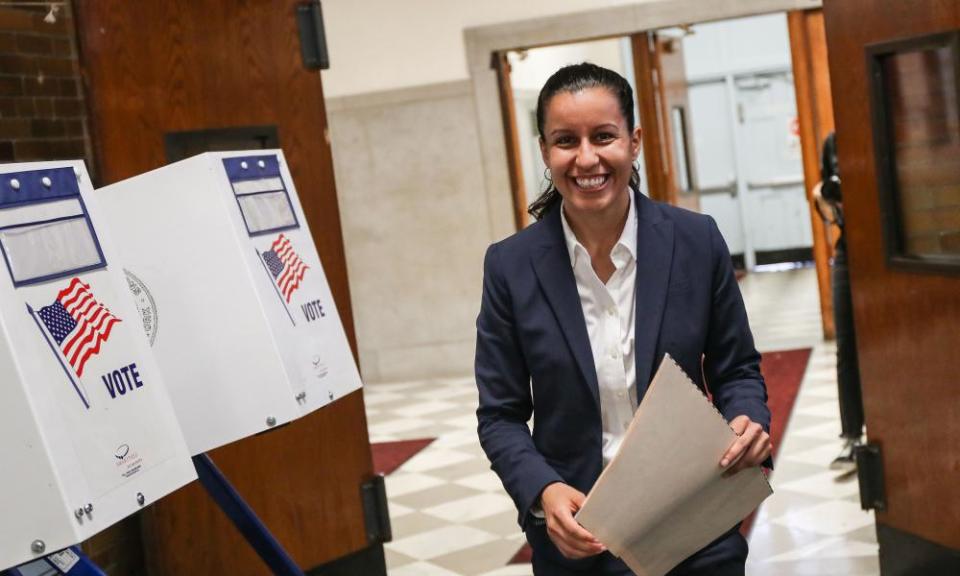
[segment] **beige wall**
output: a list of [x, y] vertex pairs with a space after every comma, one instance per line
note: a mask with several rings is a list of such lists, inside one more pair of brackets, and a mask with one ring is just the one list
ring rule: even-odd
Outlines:
[[474, 346], [474, 324], [480, 297], [483, 255], [490, 238], [471, 86], [465, 81], [380, 94], [376, 97], [335, 99], [328, 104], [335, 168], [362, 374], [366, 381], [400, 380], [440, 376], [461, 376], [471, 371]]
[[641, 3], [648, 0], [328, 0], [323, 3], [324, 19], [332, 68], [323, 72], [324, 88], [328, 98], [467, 79], [468, 73], [463, 37], [464, 28], [571, 13], [606, 7]]
[[589, 39], [684, 23], [820, 5], [818, 0], [523, 0], [328, 0], [323, 7], [332, 67], [323, 76], [362, 375], [368, 383], [472, 374], [476, 316], [479, 306], [485, 246], [514, 232], [513, 214], [496, 80], [489, 67], [491, 50]]

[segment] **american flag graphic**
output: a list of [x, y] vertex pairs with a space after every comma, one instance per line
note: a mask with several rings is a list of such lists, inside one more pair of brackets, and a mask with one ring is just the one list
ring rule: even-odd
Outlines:
[[288, 239], [281, 233], [273, 243], [271, 249], [262, 254], [265, 264], [275, 280], [288, 304], [292, 295], [299, 286], [305, 272], [308, 268], [297, 255]]
[[109, 338], [112, 328], [120, 320], [94, 298], [89, 286], [74, 277], [69, 286], [60, 292], [52, 304], [42, 308], [36, 313], [58, 345], [64, 357], [76, 373], [78, 377], [82, 377], [84, 367], [89, 358], [100, 352], [101, 344]]

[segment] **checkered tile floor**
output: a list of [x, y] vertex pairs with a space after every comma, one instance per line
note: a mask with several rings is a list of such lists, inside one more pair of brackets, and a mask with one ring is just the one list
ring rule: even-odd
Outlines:
[[[749, 274], [741, 284], [759, 350], [764, 351], [809, 347], [814, 349], [771, 479], [775, 492], [760, 508], [750, 540], [751, 550], [747, 575], [873, 576], [879, 574], [873, 514], [860, 511], [856, 476], [843, 477], [827, 468], [840, 449], [834, 343], [822, 342], [815, 274], [811, 268], [797, 271]], [[472, 377], [455, 379], [366, 385], [365, 394], [371, 443], [435, 437], [435, 441], [386, 478], [394, 540], [385, 546], [390, 576], [530, 576], [531, 566], [507, 564], [525, 541], [516, 524], [516, 512], [486, 460], [476, 438], [476, 390]]]

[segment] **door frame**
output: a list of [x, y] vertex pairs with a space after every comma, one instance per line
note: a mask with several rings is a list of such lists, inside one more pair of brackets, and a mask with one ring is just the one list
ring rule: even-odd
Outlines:
[[502, 112], [504, 131], [504, 142], [508, 165], [510, 181], [510, 187], [513, 196], [514, 214], [516, 229], [520, 230], [526, 227], [530, 222], [530, 217], [526, 209], [529, 200], [526, 191], [520, 147], [520, 142], [515, 103], [511, 80], [511, 65], [506, 51], [493, 53], [491, 64], [495, 69], [497, 73], [500, 103]]
[[[648, 193], [652, 199], [676, 205], [677, 201], [674, 149], [667, 108], [663, 70], [660, 51], [661, 47], [655, 31], [645, 31], [630, 35], [629, 39], [632, 51], [633, 68], [636, 86], [635, 98], [639, 113], [639, 124], [643, 131], [643, 151]], [[641, 94], [647, 97], [640, 98]]]
[[822, 9], [788, 13], [788, 26], [791, 44], [791, 50], [805, 185], [811, 219], [814, 242], [813, 250], [819, 289], [823, 332], [825, 339], [832, 340], [835, 336], [833, 297], [829, 260], [835, 255], [834, 243], [839, 236], [839, 228], [835, 225], [827, 225], [816, 210], [814, 195], [814, 188], [820, 180], [820, 147], [826, 136], [835, 129], [832, 97], [826, 50], [826, 37]]
[[[497, 60], [510, 51], [611, 38], [630, 37], [645, 32], [678, 26], [773, 13], [805, 11], [821, 8], [823, 0], [744, 0], [734, 3], [717, 3], [698, 0], [652, 0], [646, 2], [536, 19], [510, 22], [467, 28], [464, 33], [467, 62], [478, 126], [478, 137], [483, 159], [484, 192], [490, 217], [489, 222], [491, 237], [500, 239], [510, 235], [526, 224], [525, 207], [517, 203], [527, 201], [521, 178], [517, 186], [517, 166], [521, 166], [519, 152], [510, 142], [516, 142], [516, 127], [509, 124], [503, 97], [504, 78]], [[833, 339], [832, 295], [829, 283], [830, 236], [811, 206], [811, 217], [824, 339]], [[818, 134], [805, 128], [811, 119], [801, 119], [801, 143], [808, 200], [812, 198], [810, 163], [816, 156], [817, 143], [805, 140]], [[797, 86], [798, 117], [809, 113], [808, 98], [802, 101], [800, 92], [809, 93], [810, 86]], [[808, 82], [810, 75], [799, 75], [794, 54], [794, 82]], [[791, 35], [791, 50], [795, 46]]]
[[700, 0], [650, 0], [636, 3], [555, 16], [472, 27], [464, 30], [466, 57], [478, 127], [478, 138], [483, 159], [484, 191], [490, 217], [491, 238], [500, 239], [516, 232], [516, 220], [506, 142], [507, 136], [504, 125], [498, 70], [491, 65], [496, 54], [503, 52], [632, 35], [640, 32], [683, 25], [772, 13], [820, 8], [822, 0], [741, 0], [737, 2], [704, 2]]

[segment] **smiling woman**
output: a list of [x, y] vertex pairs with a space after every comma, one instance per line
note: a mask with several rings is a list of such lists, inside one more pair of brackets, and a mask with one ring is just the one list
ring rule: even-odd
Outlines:
[[[632, 90], [624, 78], [610, 70], [586, 63], [562, 68], [547, 81], [539, 95], [537, 115], [541, 153], [553, 179], [550, 188], [529, 207], [538, 222], [489, 248], [485, 261], [482, 306], [477, 322], [476, 379], [479, 391], [478, 432], [482, 446], [519, 511], [519, 521], [532, 548], [534, 573], [540, 576], [579, 574], [628, 576], [632, 572], [573, 518], [588, 492], [614, 455], [661, 359], [668, 352], [704, 391], [709, 384], [713, 402], [740, 437], [717, 462], [717, 473], [734, 473], [749, 466], [770, 465], [769, 414], [759, 362], [726, 245], [712, 218], [651, 201], [640, 192], [639, 175], [633, 164], [641, 149], [641, 134], [633, 116]], [[747, 544], [734, 527], [672, 570], [669, 576], [742, 576]], [[527, 424], [533, 415], [533, 434]]]
[[[541, 133], [540, 147], [544, 162], [550, 171], [556, 193], [562, 196], [566, 221], [578, 239], [582, 241], [593, 262], [599, 279], [606, 284], [615, 270], [610, 251], [617, 237], [607, 231], [622, 230], [630, 203], [629, 192], [634, 173], [634, 163], [640, 151], [641, 142], [640, 129], [624, 114], [622, 104], [611, 90], [603, 86], [595, 86], [576, 91], [563, 91], [552, 96], [547, 105], [550, 113], [545, 113], [541, 94], [541, 113], [537, 115]], [[632, 103], [626, 109], [632, 114]], [[639, 176], [634, 186], [639, 189]]]
[[[565, 196], [573, 197], [572, 190], [578, 188], [613, 190], [612, 198], [629, 187], [639, 193], [640, 175], [634, 163], [640, 151], [640, 128], [636, 126], [631, 88], [625, 79], [611, 70], [587, 63], [563, 68], [549, 78], [540, 92], [536, 114], [542, 155], [554, 184], [530, 206], [529, 213], [539, 220]], [[576, 176], [583, 178], [594, 177], [593, 181], [576, 182]], [[624, 210], [626, 197], [620, 201]]]

